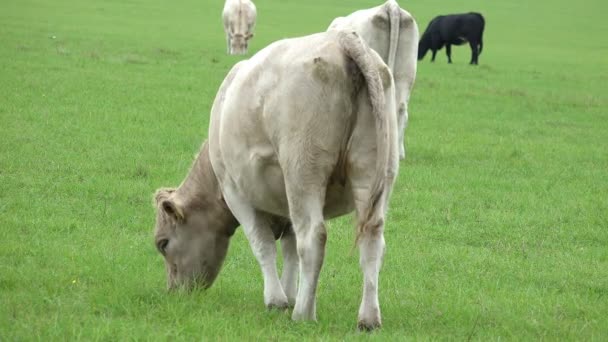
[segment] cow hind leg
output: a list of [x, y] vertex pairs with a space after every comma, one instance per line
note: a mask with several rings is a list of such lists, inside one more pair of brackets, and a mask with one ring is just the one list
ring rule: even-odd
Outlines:
[[472, 40], [469, 42], [470, 48], [471, 46], [472, 55], [470, 64], [473, 65], [477, 65], [478, 63], [478, 46], [479, 48], [478, 41], [476, 40]]
[[[358, 329], [368, 331], [380, 327], [382, 323], [378, 294], [379, 288], [379, 274], [383, 258], [385, 245], [384, 234], [384, 223], [386, 215], [388, 200], [398, 165], [395, 152], [390, 153], [395, 157], [391, 158], [389, 172], [385, 181], [385, 189], [379, 203], [373, 212], [368, 216], [367, 209], [370, 198], [371, 185], [370, 181], [374, 176], [374, 168], [370, 167], [370, 163], [365, 163], [359, 158], [352, 158], [349, 166], [350, 174], [349, 182], [353, 191], [353, 197], [358, 227], [357, 232], [357, 244], [360, 254], [359, 262], [363, 277], [363, 292], [358, 314]], [[373, 155], [368, 149], [368, 143], [353, 147], [350, 152], [359, 155]], [[397, 146], [395, 142], [394, 146], [395, 150]]]
[[365, 231], [361, 233], [358, 243], [360, 254], [360, 265], [363, 275], [363, 290], [362, 299], [358, 314], [358, 328], [361, 330], [372, 330], [381, 326], [381, 316], [378, 296], [379, 278], [379, 273], [382, 262], [384, 252], [385, 242], [383, 232], [384, 230], [383, 219], [367, 227]]
[[398, 109], [398, 123], [399, 145], [399, 156], [400, 160], [404, 160], [406, 155], [405, 144], [405, 130], [407, 129], [408, 119], [407, 103], [401, 102]]
[[[381, 315], [378, 295], [379, 285], [379, 274], [383, 258], [385, 245], [384, 234], [384, 223], [386, 208], [386, 199], [389, 194], [383, 194], [381, 201], [383, 204], [368, 222], [364, 216], [366, 211], [366, 205], [369, 200], [369, 186], [368, 188], [369, 177], [360, 177], [359, 179], [355, 178], [352, 182], [353, 193], [356, 209], [357, 222], [359, 227], [358, 232], [357, 244], [360, 254], [359, 262], [363, 277], [363, 289], [362, 298], [358, 313], [358, 329], [368, 331], [381, 327]], [[361, 174], [364, 174], [363, 169]]]
[[[313, 81], [312, 85], [309, 79], [293, 79], [285, 91], [296, 101], [284, 102], [280, 109], [285, 119], [279, 130], [288, 134], [277, 134], [277, 144], [280, 148], [278, 158], [283, 174], [290, 219], [297, 242], [296, 247], [299, 263], [299, 276], [297, 292], [292, 319], [316, 321], [316, 295], [317, 285], [324, 258], [327, 235], [324, 220], [324, 210], [326, 194], [329, 178], [335, 169], [340, 155], [340, 147], [345, 141], [345, 121], [349, 119], [349, 108], [346, 103], [344, 96], [350, 88], [337, 86], [344, 81], [342, 60], [335, 61], [329, 56], [322, 55], [311, 62]], [[310, 102], [310, 98], [320, 100]], [[302, 97], [301, 93], [309, 95]]]
[[276, 259], [277, 254], [275, 237], [271, 227], [272, 220], [268, 215], [254, 209], [234, 191], [228, 186], [224, 192], [226, 202], [235, 216], [242, 226], [251, 248], [262, 270], [264, 282], [264, 302], [267, 308], [272, 309], [274, 308], [283, 309], [288, 307], [288, 299], [279, 280]]
[[[361, 103], [359, 107], [362, 114], [358, 116], [358, 128], [353, 133], [352, 143], [349, 148], [347, 160], [348, 182], [352, 191], [353, 200], [357, 222], [357, 236], [356, 241], [360, 254], [359, 262], [363, 277], [363, 292], [358, 314], [358, 329], [363, 330], [371, 330], [381, 326], [381, 313], [378, 295], [379, 287], [379, 274], [384, 253], [384, 224], [387, 208], [387, 204], [395, 177], [399, 168], [399, 141], [396, 121], [393, 116], [389, 116], [389, 158], [381, 196], [376, 204], [370, 208], [371, 194], [373, 183], [377, 175], [375, 166], [378, 151], [373, 136], [365, 131], [374, 125], [373, 118], [364, 114], [369, 109]], [[390, 91], [385, 90], [385, 99], [391, 99]], [[391, 105], [388, 101], [387, 106], [390, 111]]]
[[334, 165], [331, 161], [338, 158], [326, 150], [317, 149], [311, 141], [312, 136], [302, 140], [307, 142], [301, 145], [299, 139], [294, 139], [288, 144], [291, 148], [284, 147], [292, 152], [289, 156], [285, 156], [282, 160], [290, 216], [297, 243], [297, 253], [299, 261], [299, 282], [294, 309], [292, 315], [292, 320], [316, 321], [316, 293], [319, 275], [323, 264], [327, 236], [323, 213], [327, 183]]
[[326, 229], [324, 224], [322, 211], [324, 194], [306, 194], [288, 190], [288, 197], [290, 201], [290, 213], [294, 226], [297, 242], [297, 252], [299, 259], [300, 272], [299, 283], [295, 305], [292, 315], [292, 320], [301, 320], [316, 321], [316, 293], [319, 275], [323, 263], [327, 236]]
[[450, 64], [452, 63], [451, 56], [451, 46], [450, 44], [446, 44], [446, 54], [448, 59], [448, 63]]
[[283, 257], [283, 269], [281, 277], [281, 285], [287, 297], [290, 306], [294, 306], [297, 293], [297, 284], [299, 263], [295, 233], [291, 229], [284, 233], [280, 240]]

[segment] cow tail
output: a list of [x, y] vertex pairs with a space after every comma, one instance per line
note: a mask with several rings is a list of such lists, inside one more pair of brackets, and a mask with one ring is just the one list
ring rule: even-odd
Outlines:
[[400, 18], [400, 8], [395, 1], [388, 2], [386, 7], [390, 25], [389, 46], [388, 65], [391, 71], [394, 71], [395, 62], [397, 49], [399, 40]]
[[376, 162], [375, 175], [366, 205], [358, 220], [356, 243], [363, 232], [376, 229], [383, 224], [382, 220], [383, 200], [387, 182], [390, 147], [389, 142], [389, 118], [385, 108], [384, 88], [380, 72], [384, 72], [390, 81], [390, 73], [389, 69], [379, 70], [367, 47], [355, 32], [339, 31], [340, 44], [346, 53], [355, 63], [364, 77], [372, 109], [372, 113], [375, 119], [376, 135]]
[[480, 32], [479, 41], [478, 55], [480, 55], [482, 51], [483, 47], [483, 35], [485, 28], [485, 21], [484, 17], [480, 14], [478, 14], [481, 20], [481, 28]]
[[479, 41], [478, 56], [480, 55], [483, 49], [483, 27], [482, 25], [482, 29], [480, 34]]

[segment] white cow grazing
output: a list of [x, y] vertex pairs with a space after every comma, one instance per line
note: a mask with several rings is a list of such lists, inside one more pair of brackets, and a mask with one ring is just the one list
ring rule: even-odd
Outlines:
[[[359, 328], [372, 329], [382, 325], [378, 297], [378, 279], [385, 246], [383, 231], [389, 196], [399, 167], [397, 127], [394, 100], [394, 84], [389, 68], [354, 32], [332, 31], [273, 43], [248, 60], [238, 63], [230, 72], [220, 87], [212, 108], [208, 142], [204, 144], [188, 176], [178, 189], [160, 189], [157, 193], [156, 246], [165, 258], [169, 288], [197, 284], [210, 287], [221, 268], [231, 236], [240, 222], [262, 270], [264, 282], [264, 302], [269, 307], [285, 308], [295, 302], [292, 318], [296, 320], [316, 320], [316, 289], [323, 261], [327, 234], [324, 220], [356, 211], [357, 239], [363, 276], [363, 295], [358, 316]], [[278, 237], [281, 241], [284, 258], [283, 274], [279, 280], [276, 262]]]
[[376, 51], [388, 65], [393, 74], [396, 87], [396, 99], [399, 130], [400, 160], [405, 158], [405, 147], [404, 136], [408, 121], [408, 103], [415, 79], [417, 67], [417, 55], [419, 35], [417, 24], [411, 14], [400, 8], [396, 1], [390, 0], [382, 5], [372, 8], [357, 11], [345, 17], [339, 17], [333, 20], [328, 29], [354, 29], [370, 47]]
[[226, 0], [222, 14], [227, 44], [227, 52], [232, 55], [242, 54], [246, 54], [248, 50], [248, 42], [253, 36], [253, 30], [255, 25], [257, 13], [256, 8], [252, 1], [248, 0]]

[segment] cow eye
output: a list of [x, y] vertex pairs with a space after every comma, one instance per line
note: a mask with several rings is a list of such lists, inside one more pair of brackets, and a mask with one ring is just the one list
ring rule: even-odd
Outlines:
[[159, 251], [162, 255], [166, 255], [166, 249], [168, 245], [169, 241], [168, 239], [161, 239], [156, 242], [156, 246]]

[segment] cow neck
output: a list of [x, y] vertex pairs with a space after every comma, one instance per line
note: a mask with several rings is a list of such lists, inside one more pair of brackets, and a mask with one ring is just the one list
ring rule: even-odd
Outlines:
[[238, 225], [238, 223], [224, 201], [218, 181], [210, 161], [208, 144], [206, 141], [201, 148], [187, 176], [177, 190], [177, 195], [188, 210], [197, 210], [214, 211], [218, 218], [224, 223], [231, 234]]

